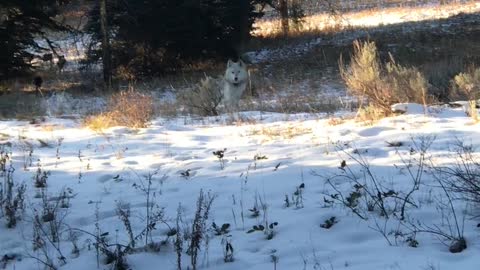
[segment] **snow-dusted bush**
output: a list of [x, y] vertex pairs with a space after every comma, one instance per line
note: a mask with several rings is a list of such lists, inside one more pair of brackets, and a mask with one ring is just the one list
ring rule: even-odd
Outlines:
[[181, 94], [181, 99], [188, 110], [196, 114], [204, 116], [214, 116], [218, 115], [218, 107], [222, 100], [223, 96], [222, 92], [223, 82], [221, 79], [218, 79], [207, 76], [206, 78], [201, 80], [198, 84], [193, 87], [193, 89], [184, 90]]

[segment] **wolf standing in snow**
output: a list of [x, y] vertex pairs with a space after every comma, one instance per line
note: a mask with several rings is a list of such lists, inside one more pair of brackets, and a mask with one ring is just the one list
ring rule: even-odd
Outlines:
[[238, 106], [238, 103], [241, 98], [243, 93], [246, 89], [248, 78], [247, 65], [241, 60], [235, 62], [228, 60], [226, 72], [225, 71], [223, 94], [223, 103], [227, 109]]

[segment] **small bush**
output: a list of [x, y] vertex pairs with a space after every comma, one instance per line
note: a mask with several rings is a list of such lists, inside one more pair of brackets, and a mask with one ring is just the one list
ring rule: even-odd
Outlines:
[[356, 39], [353, 44], [353, 52], [350, 65], [347, 67], [343, 65], [342, 59], [340, 59], [340, 73], [348, 88], [350, 93], [363, 99], [365, 97], [369, 98], [374, 105], [382, 108], [388, 111], [389, 107], [388, 95], [385, 94], [385, 90], [382, 82], [381, 71], [381, 67], [376, 46], [374, 42], [366, 42], [362, 43]]
[[353, 53], [351, 57], [351, 62], [348, 67], [344, 66], [340, 58], [340, 69], [341, 75], [347, 86], [351, 94], [355, 95], [362, 101], [366, 98], [370, 105], [381, 110], [382, 114], [387, 114], [391, 113], [391, 105], [401, 102], [413, 102], [423, 104], [427, 104], [427, 94], [428, 84], [423, 75], [419, 72], [417, 68], [410, 68], [404, 67], [396, 63], [391, 55], [390, 62], [383, 64], [380, 62], [376, 46], [374, 42], [365, 42], [355, 41], [353, 44]]
[[436, 173], [443, 182], [450, 192], [451, 191], [458, 195], [458, 197], [468, 202], [475, 204], [480, 204], [480, 163], [476, 155], [477, 151], [473, 146], [459, 141], [457, 142], [456, 157], [456, 161], [453, 166], [441, 167], [435, 167]]
[[108, 103], [107, 111], [97, 115], [88, 117], [85, 121], [86, 126], [94, 130], [100, 130], [115, 126], [124, 126], [132, 128], [144, 128], [153, 117], [153, 102], [151, 96], [133, 90], [129, 90], [113, 94]]
[[422, 74], [415, 67], [407, 68], [395, 63], [395, 62], [392, 56], [390, 62], [386, 64], [386, 69], [387, 73], [385, 79], [385, 83], [392, 93], [392, 98], [391, 102], [413, 102], [426, 105], [427, 103], [427, 95], [428, 83]]
[[111, 98], [109, 104], [110, 111], [113, 113], [115, 121], [120, 125], [135, 128], [142, 128], [146, 127], [148, 122], [152, 119], [153, 115], [153, 102], [151, 96], [143, 94], [132, 90], [127, 91], [123, 91], [117, 94], [114, 94]]
[[435, 61], [424, 63], [422, 65], [422, 72], [428, 80], [429, 84], [429, 93], [436, 97], [439, 101], [444, 102], [450, 101], [451, 82], [455, 75], [459, 74], [460, 72], [464, 70], [465, 64], [465, 59], [457, 56], [450, 56], [448, 57], [443, 57]]
[[467, 99], [469, 102], [469, 109], [468, 113], [472, 119], [476, 122], [478, 122], [478, 115], [476, 107], [476, 100], [478, 100], [480, 96], [480, 68], [470, 68], [467, 72], [456, 75], [453, 80], [453, 90], [451, 94], [453, 98]]
[[201, 80], [200, 83], [194, 86], [193, 90], [185, 91], [180, 95], [183, 101], [185, 106], [193, 113], [204, 116], [218, 116], [218, 109], [217, 109], [221, 102], [223, 97], [222, 91], [223, 85], [223, 80], [214, 78], [207, 76], [206, 78]]

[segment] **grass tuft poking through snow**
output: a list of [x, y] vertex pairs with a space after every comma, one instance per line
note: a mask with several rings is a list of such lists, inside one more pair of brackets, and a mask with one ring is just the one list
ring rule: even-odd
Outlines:
[[477, 226], [479, 222], [475, 207], [480, 197], [478, 188], [479, 156], [475, 150], [480, 144], [477, 127], [461, 108], [441, 106], [427, 108], [429, 114], [423, 114], [423, 104], [408, 104], [392, 106], [405, 109], [402, 114], [379, 119], [367, 127], [346, 115], [336, 115], [342, 121], [333, 121], [331, 116], [242, 112], [237, 116], [255, 119], [242, 125], [225, 125], [229, 114], [186, 124], [184, 119], [153, 119], [148, 127], [132, 130], [122, 127], [104, 128], [101, 134], [86, 128], [74, 120], [50, 118], [33, 125], [23, 121], [2, 121], [0, 143], [0, 244], [1, 268], [27, 270], [38, 268], [76, 270], [85, 269], [129, 269], [146, 270], [158, 266], [167, 269], [317, 269], [386, 269], [422, 269], [428, 263], [438, 269], [473, 269], [477, 268], [480, 237]]

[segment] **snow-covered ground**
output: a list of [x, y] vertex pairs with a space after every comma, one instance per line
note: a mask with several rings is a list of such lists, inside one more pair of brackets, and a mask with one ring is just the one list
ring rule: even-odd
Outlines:
[[[416, 146], [423, 139], [435, 138], [426, 155], [433, 164], [449, 164], [455, 161], [454, 145], [460, 140], [477, 148], [480, 144], [479, 126], [473, 124], [461, 108], [429, 108], [427, 115], [419, 105], [409, 105], [406, 114], [383, 119], [371, 126], [356, 122], [345, 115], [334, 118], [303, 114], [290, 115], [254, 112], [244, 112], [239, 118], [250, 120], [234, 125], [225, 123], [232, 115], [198, 121], [183, 118], [171, 120], [157, 119], [147, 128], [134, 131], [124, 128], [114, 128], [98, 133], [85, 129], [78, 121], [52, 118], [35, 124], [19, 121], [0, 121], [0, 148], [12, 152], [13, 178], [17, 184], [27, 184], [26, 209], [15, 229], [6, 229], [4, 217], [0, 219], [0, 256], [13, 257], [5, 265], [5, 269], [26, 270], [45, 268], [34, 257], [44, 261], [47, 254], [59, 269], [98, 269], [93, 235], [97, 234], [96, 222], [102, 233], [108, 232], [108, 243], [128, 245], [128, 235], [116, 212], [117, 203], [130, 206], [132, 232], [136, 235], [145, 228], [146, 194], [137, 187], [149, 183], [144, 176], [152, 173], [153, 203], [164, 209], [163, 222], [157, 223], [151, 239], [157, 243], [167, 239], [168, 227], [176, 228], [177, 209], [181, 209], [180, 227], [183, 234], [191, 227], [200, 190], [215, 196], [207, 224], [208, 247], [203, 241], [197, 261], [200, 269], [479, 269], [480, 238], [475, 208], [460, 201], [454, 202], [459, 221], [464, 221], [464, 235], [469, 247], [461, 253], [452, 254], [440, 237], [427, 233], [418, 233], [415, 238], [419, 244], [417, 248], [409, 247], [403, 238], [390, 232], [408, 232], [407, 224], [392, 215], [388, 220], [376, 211], [366, 212], [368, 220], [361, 219], [329, 196], [338, 192], [348, 195], [354, 186], [344, 178], [350, 172], [363, 182], [362, 168], [354, 159], [366, 160], [375, 177], [383, 187], [405, 195], [412, 187], [412, 178], [408, 176], [407, 165], [415, 171], [420, 155]], [[425, 166], [419, 190], [413, 193], [411, 201], [416, 207], [407, 204], [406, 220], [448, 231], [447, 220], [452, 222], [452, 212], [445, 205], [445, 195], [434, 179], [430, 168]], [[60, 221], [60, 244], [45, 242], [46, 248], [32, 249], [34, 209], [42, 212], [41, 190], [46, 192], [46, 204], [51, 205], [62, 191], [70, 197], [65, 208], [57, 208], [57, 217]], [[125, 257], [131, 269], [142, 270], [159, 269], [177, 269], [173, 235], [156, 252], [137, 251]], [[211, 227], [212, 221], [219, 225], [230, 223], [229, 238], [234, 250], [234, 262], [223, 262], [226, 235], [216, 236]], [[268, 224], [278, 222], [271, 240], [262, 232], [246, 233], [255, 225], [265, 224], [265, 219]], [[46, 189], [34, 187], [34, 178], [38, 168], [49, 172]], [[186, 240], [182, 254], [183, 269], [191, 269]], [[334, 216], [338, 222], [328, 229], [319, 226]], [[224, 164], [212, 152], [225, 149]], [[339, 176], [340, 180], [333, 179], [337, 192], [325, 181], [332, 176]], [[391, 246], [378, 231], [377, 223], [385, 230]], [[72, 253], [72, 233], [79, 251]], [[58, 249], [64, 255], [66, 263], [60, 264]], [[99, 269], [111, 269], [109, 265], [102, 264], [102, 255]], [[145, 241], [143, 236], [135, 245], [140, 248]], [[254, 206], [260, 211], [257, 217], [252, 216]], [[393, 200], [386, 203], [390, 210], [395, 206]], [[396, 147], [389, 147], [389, 143], [402, 142]], [[48, 222], [41, 222], [46, 228], [50, 228]], [[285, 204], [286, 195], [291, 206]], [[51, 233], [45, 231], [43, 238]]]
[[[125, 257], [132, 270], [177, 269], [177, 257], [174, 246], [175, 236], [166, 237], [176, 225], [177, 212], [180, 208], [180, 232], [185, 236], [182, 254], [182, 269], [191, 269], [188, 233], [191, 229], [200, 189], [214, 197], [207, 225], [199, 255], [198, 268], [206, 269], [479, 269], [480, 234], [478, 206], [455, 200], [453, 206], [469, 248], [460, 253], [449, 253], [450, 241], [431, 233], [419, 232], [412, 234], [412, 226], [428, 228], [456, 236], [453, 214], [444, 193], [433, 176], [432, 166], [452, 165], [457, 162], [456, 147], [460, 141], [476, 149], [480, 145], [479, 128], [464, 112], [466, 105], [462, 102], [460, 108], [437, 107], [428, 109], [427, 114], [422, 106], [411, 104], [398, 105], [406, 114], [383, 119], [370, 126], [353, 121], [351, 114], [338, 113], [334, 116], [305, 114], [280, 114], [260, 112], [245, 112], [213, 118], [193, 119], [186, 117], [153, 120], [149, 128], [137, 130], [114, 128], [97, 133], [83, 127], [80, 120], [51, 118], [33, 123], [12, 120], [0, 122], [0, 153], [12, 155], [5, 165], [14, 167], [13, 178], [16, 185], [26, 184], [25, 210], [14, 228], [6, 228], [5, 210], [0, 211], [0, 268], [20, 270], [43, 269], [48, 257], [58, 269], [110, 269], [101, 253], [98, 268], [94, 236], [108, 232], [106, 239], [111, 244], [129, 245], [129, 237], [123, 222], [117, 215], [117, 204], [131, 211], [131, 227], [134, 235], [140, 234], [146, 227], [147, 196], [142, 189], [148, 182], [144, 176], [152, 175], [152, 189], [153, 213], [159, 206], [165, 212], [162, 221], [157, 223], [148, 242], [163, 243], [157, 251], [139, 250], [145, 243], [145, 236], [136, 240], [136, 248]], [[411, 190], [413, 182], [408, 169], [416, 173], [420, 158], [419, 144], [434, 140], [427, 152], [419, 189], [413, 192], [407, 205], [405, 219], [400, 221], [398, 207], [402, 201], [391, 197], [385, 199], [389, 218], [380, 215], [378, 206], [368, 213], [363, 201], [356, 207], [367, 220], [362, 219], [339, 202], [340, 194], [346, 197], [356, 191], [352, 178], [370, 185], [366, 163], [384, 192], [394, 190], [400, 198]], [[443, 18], [463, 12], [478, 12], [480, 4], [472, 2], [466, 10], [420, 8], [406, 12], [402, 9], [392, 9], [372, 15], [368, 11], [352, 15], [343, 26], [372, 26]], [[77, 99], [61, 93], [46, 100], [47, 115], [85, 114], [100, 110], [106, 102], [101, 98]], [[260, 64], [303, 55], [326, 42], [321, 37], [298, 45], [248, 52], [251, 62]], [[45, 231], [34, 233], [35, 215], [42, 217], [45, 206], [55, 208], [60, 242], [49, 241], [51, 222], [40, 221]], [[68, 60], [75, 62], [83, 57], [82, 42], [66, 39], [58, 40]], [[276, 223], [271, 240], [264, 231], [247, 233], [253, 226]], [[224, 262], [225, 240], [229, 240], [234, 250], [234, 262]], [[230, 224], [229, 233], [216, 236], [211, 223]], [[35, 187], [34, 180], [39, 171], [47, 173], [46, 188]], [[0, 172], [1, 191], [6, 189], [6, 172]], [[321, 227], [333, 216], [336, 223], [329, 229]], [[212, 153], [224, 149], [223, 162]], [[34, 250], [33, 242], [43, 242], [44, 246]], [[418, 242], [418, 248], [409, 247], [413, 239]], [[356, 36], [346, 32], [348, 43]], [[80, 49], [71, 50], [73, 43]], [[366, 198], [363, 190], [359, 193]]]

